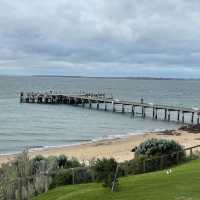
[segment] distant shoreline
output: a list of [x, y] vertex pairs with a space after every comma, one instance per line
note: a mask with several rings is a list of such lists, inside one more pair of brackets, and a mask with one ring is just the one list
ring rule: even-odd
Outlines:
[[116, 76], [115, 77], [113, 76], [67, 76], [51, 75], [31, 75], [31, 77], [56, 77], [60, 78], [58, 77], [65, 78], [87, 78], [104, 79], [125, 79], [142, 80], [200, 80], [200, 78], [172, 78], [168, 77], [170, 78], [164, 77], [136, 77], [118, 76], [120, 77]]
[[62, 75], [6, 75], [0, 74], [0, 77], [42, 77], [46, 78], [50, 77], [61, 78], [82, 78], [101, 79], [118, 79], [135, 80], [183, 80], [187, 81], [196, 80], [200, 80], [200, 78], [181, 78], [165, 77], [145, 77], [123, 76], [84, 76]]

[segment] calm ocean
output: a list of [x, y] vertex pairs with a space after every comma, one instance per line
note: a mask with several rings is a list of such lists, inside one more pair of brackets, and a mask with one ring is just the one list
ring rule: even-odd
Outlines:
[[113, 95], [115, 99], [135, 100], [139, 101], [141, 97], [147, 102], [157, 103], [161, 104], [182, 105], [189, 107], [200, 107], [200, 81], [196, 80], [146, 80], [124, 79], [81, 78], [53, 77], [0, 77], [0, 154], [12, 153], [21, 151], [27, 147], [35, 148], [40, 147], [67, 145], [104, 138], [108, 138], [117, 137], [133, 133], [140, 133], [149, 130], [166, 129], [174, 128], [181, 125], [173, 122], [167, 123], [161, 120], [159, 121], [151, 120], [150, 118], [144, 119], [137, 117], [133, 118], [130, 114], [124, 114], [99, 111], [64, 105], [49, 105], [19, 104], [19, 91], [44, 91], [51, 90], [75, 93], [81, 90], [93, 92], [98, 91]]

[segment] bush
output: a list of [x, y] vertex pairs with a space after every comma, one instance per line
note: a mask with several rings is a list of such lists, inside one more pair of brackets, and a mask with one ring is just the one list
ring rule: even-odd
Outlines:
[[92, 182], [93, 181], [92, 170], [88, 168], [84, 168], [80, 167], [82, 168], [74, 169], [74, 177], [75, 175], [74, 180], [74, 182], [77, 184], [81, 183], [85, 183]]
[[47, 167], [47, 163], [48, 159], [43, 156], [39, 155], [37, 156], [36, 156], [31, 160], [32, 164], [33, 175], [34, 173], [35, 175], [38, 171], [38, 173], [43, 170]]
[[139, 163], [141, 160], [145, 160], [145, 167], [143, 164], [143, 171], [152, 171], [168, 167], [181, 161], [185, 159], [185, 155], [183, 147], [179, 144], [173, 140], [157, 139], [149, 139], [139, 145], [135, 152], [135, 158]]
[[54, 188], [58, 186], [70, 184], [72, 184], [73, 180], [72, 182], [72, 170], [62, 170], [60, 171], [56, 174], [52, 176], [52, 182], [50, 186], [50, 188]]
[[[72, 184], [77, 184], [91, 182], [92, 180], [92, 171], [90, 169], [86, 168], [74, 168], [72, 172], [72, 169], [65, 169], [59, 170], [57, 174], [52, 175], [52, 181], [50, 185], [50, 188], [54, 188], [58, 186]], [[74, 174], [74, 178], [73, 176]]]
[[139, 145], [135, 152], [135, 157], [137, 158], [143, 156], [149, 158], [153, 156], [160, 156], [166, 154], [171, 154], [175, 152], [179, 152], [183, 151], [183, 147], [179, 144], [174, 141], [174, 140], [156, 139], [149, 139]]
[[96, 161], [94, 166], [93, 167], [94, 172], [95, 176], [95, 179], [99, 182], [103, 182], [103, 186], [106, 187], [112, 187], [112, 184], [116, 170], [117, 166], [117, 162], [113, 159], [105, 159], [105, 158], [101, 160], [99, 159]]
[[139, 174], [143, 172], [143, 162], [144, 158], [139, 158], [141, 159], [134, 159], [127, 161], [124, 162], [120, 164], [120, 172], [122, 173], [119, 173], [119, 176], [126, 176], [132, 174]]
[[65, 168], [65, 169], [69, 168], [80, 167], [81, 165], [79, 161], [75, 158], [68, 159], [65, 155], [60, 155], [59, 157], [58, 155], [57, 162], [58, 168]]

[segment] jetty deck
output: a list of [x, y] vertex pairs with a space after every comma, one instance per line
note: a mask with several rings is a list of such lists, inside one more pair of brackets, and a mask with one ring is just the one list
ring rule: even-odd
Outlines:
[[[103, 107], [103, 110], [107, 111], [110, 110], [113, 112], [116, 112], [116, 105], [120, 105], [122, 113], [126, 112], [125, 107], [129, 107], [133, 116], [135, 115], [135, 108], [139, 107], [141, 110], [141, 115], [144, 119], [146, 116], [146, 109], [150, 109], [152, 113], [152, 118], [158, 119], [158, 111], [162, 109], [165, 121], [171, 121], [171, 112], [177, 112], [176, 117], [177, 115], [176, 121], [178, 122], [185, 123], [185, 114], [188, 113], [191, 115], [189, 123], [193, 124], [193, 123], [199, 124], [200, 109], [196, 108], [190, 108], [182, 107], [167, 105], [148, 103], [144, 102], [142, 98], [139, 102], [135, 101], [115, 100], [112, 96], [108, 96], [103, 93], [94, 93], [72, 94], [59, 93], [47, 92], [43, 93], [39, 92], [30, 92], [26, 93], [22, 92], [20, 94], [20, 103], [26, 103], [49, 104], [57, 104], [80, 105], [85, 108], [86, 104], [89, 108], [94, 108], [93, 104], [96, 104], [95, 108], [98, 110]], [[194, 118], [196, 121], [194, 122]]]

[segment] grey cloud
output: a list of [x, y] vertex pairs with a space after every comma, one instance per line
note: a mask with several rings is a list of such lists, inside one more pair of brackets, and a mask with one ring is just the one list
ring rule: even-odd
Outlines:
[[166, 1], [158, 0], [97, 0], [79, 0], [75, 1], [63, 0], [39, 0], [30, 1], [24, 0], [1, 0], [0, 13], [0, 66], [18, 66], [26, 64], [26, 67], [35, 65], [37, 67], [58, 66], [62, 63], [63, 67], [75, 68], [78, 64], [83, 69], [87, 69], [87, 66], [96, 65], [96, 67], [121, 65], [126, 64], [130, 66], [145, 67], [151, 66], [160, 67], [198, 67], [200, 60], [199, 54], [200, 50], [200, 2], [196, 0], [170, 0]]

